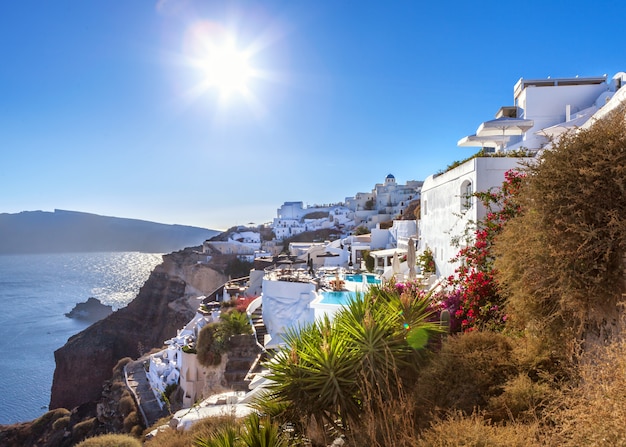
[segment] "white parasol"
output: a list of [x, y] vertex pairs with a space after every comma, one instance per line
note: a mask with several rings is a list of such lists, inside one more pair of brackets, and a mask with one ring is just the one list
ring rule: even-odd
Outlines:
[[409, 268], [408, 275], [409, 279], [414, 279], [416, 276], [415, 265], [416, 267], [416, 257], [415, 242], [413, 238], [409, 238], [408, 243], [407, 259], [407, 263]]

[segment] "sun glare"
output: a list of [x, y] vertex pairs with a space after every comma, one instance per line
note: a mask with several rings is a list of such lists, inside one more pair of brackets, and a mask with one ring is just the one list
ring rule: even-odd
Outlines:
[[186, 38], [186, 45], [185, 52], [190, 60], [190, 65], [194, 67], [199, 76], [198, 84], [192, 88], [193, 96], [199, 96], [213, 91], [219, 95], [220, 100], [224, 101], [237, 94], [248, 100], [252, 97], [249, 86], [250, 81], [256, 75], [251, 63], [252, 50], [239, 48], [234, 35], [225, 28], [212, 22], [202, 21], [195, 24], [188, 31]]
[[201, 64], [204, 74], [206, 77], [204, 81], [208, 87], [213, 87], [218, 89], [220, 93], [228, 95], [234, 92], [244, 93], [247, 89], [251, 71], [246, 55], [242, 51], [238, 50], [234, 44], [229, 42], [221, 47], [214, 47], [209, 50]]

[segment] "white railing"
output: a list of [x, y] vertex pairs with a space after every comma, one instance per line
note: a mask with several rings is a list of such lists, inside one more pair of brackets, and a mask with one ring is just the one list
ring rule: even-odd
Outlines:
[[257, 345], [261, 348], [264, 353], [266, 348], [259, 342], [256, 330], [254, 323], [252, 319], [252, 314], [261, 307], [262, 303], [262, 296], [259, 296], [250, 303], [246, 309], [246, 313], [248, 317], [249, 323], [252, 329], [253, 334]]

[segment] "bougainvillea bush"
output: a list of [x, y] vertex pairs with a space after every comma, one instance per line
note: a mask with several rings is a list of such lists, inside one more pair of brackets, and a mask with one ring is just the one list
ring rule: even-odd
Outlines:
[[474, 194], [487, 209], [486, 216], [476, 223], [476, 228], [467, 245], [461, 249], [453, 261], [461, 262], [454, 275], [447, 278], [449, 292], [441, 298], [441, 306], [449, 311], [451, 318], [450, 325], [452, 330], [472, 331], [478, 329], [502, 330], [506, 321], [506, 315], [503, 310], [503, 300], [498, 291], [493, 265], [494, 259], [491, 249], [496, 236], [501, 233], [506, 222], [520, 213], [520, 206], [516, 198], [525, 176], [521, 171], [510, 170], [505, 173], [505, 180], [500, 188]]

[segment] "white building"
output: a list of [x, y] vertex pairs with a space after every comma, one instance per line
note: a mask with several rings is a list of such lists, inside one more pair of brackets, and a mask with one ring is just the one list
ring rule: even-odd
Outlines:
[[501, 185], [504, 179], [504, 173], [509, 170], [518, 167], [521, 160], [532, 160], [507, 157], [479, 157], [471, 160], [445, 173], [438, 176], [433, 175], [427, 178], [422, 189], [421, 200], [420, 238], [419, 251], [424, 251], [427, 247], [432, 251], [437, 269], [437, 275], [446, 277], [454, 273], [456, 265], [449, 262], [461, 248], [452, 241], [463, 237], [466, 229], [471, 222], [475, 222], [485, 216], [485, 209], [472, 194], [477, 191], [485, 191]]
[[403, 215], [404, 211], [411, 201], [419, 199], [420, 190], [423, 182], [419, 181], [409, 181], [404, 185], [398, 184], [395, 178], [392, 174], [388, 174], [383, 184], [376, 184], [370, 193], [365, 193], [359, 192], [353, 197], [347, 197], [345, 200], [346, 206], [354, 212], [355, 225], [361, 225], [371, 229], [375, 228], [377, 224], [395, 219]]
[[203, 253], [210, 253], [210, 249], [214, 249], [220, 253], [228, 255], [231, 254], [237, 255], [240, 259], [252, 262], [255, 257], [261, 252], [261, 237], [258, 231], [243, 230], [231, 233], [226, 241], [217, 241], [209, 240], [204, 242], [203, 247]]
[[276, 239], [280, 241], [304, 232], [332, 228], [341, 229], [345, 228], [350, 229], [354, 226], [354, 213], [342, 204], [336, 204], [320, 206], [312, 206], [304, 207], [302, 202], [285, 202], [277, 211], [277, 217], [273, 221], [272, 226]]
[[[524, 149], [533, 153], [550, 147], [550, 137], [557, 137], [564, 131], [582, 126], [593, 117], [603, 113], [602, 109], [607, 103], [614, 104], [623, 96], [623, 89], [616, 93], [626, 82], [626, 73], [618, 73], [609, 81], [606, 76], [583, 78], [563, 78], [532, 80], [521, 79], [514, 86], [514, 105], [500, 108], [495, 119], [483, 122], [478, 128], [476, 133], [459, 140], [458, 146], [491, 147], [497, 152], [510, 152], [517, 149]], [[451, 170], [440, 175], [432, 175], [425, 180], [421, 191], [420, 242], [419, 251], [430, 248], [434, 255], [438, 276], [452, 275], [457, 266], [449, 261], [457, 254], [460, 247], [454, 245], [453, 241], [463, 236], [468, 224], [484, 217], [485, 208], [470, 194], [501, 186], [506, 171], [517, 166], [526, 159], [499, 157], [474, 158]]]

